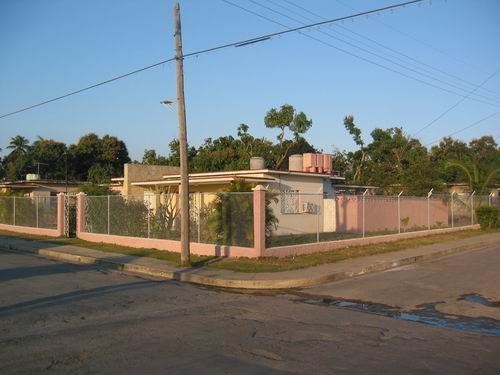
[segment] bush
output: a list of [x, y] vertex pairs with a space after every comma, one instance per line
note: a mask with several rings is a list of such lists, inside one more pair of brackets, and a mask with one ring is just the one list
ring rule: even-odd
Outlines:
[[495, 207], [480, 207], [476, 209], [477, 219], [480, 225], [481, 229], [490, 229], [495, 228], [499, 225], [499, 220], [500, 210]]

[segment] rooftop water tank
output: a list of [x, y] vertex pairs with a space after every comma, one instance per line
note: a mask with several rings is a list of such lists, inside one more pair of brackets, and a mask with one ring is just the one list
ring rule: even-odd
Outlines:
[[263, 157], [251, 157], [250, 160], [250, 169], [253, 170], [258, 170], [265, 169], [265, 162]]
[[303, 170], [303, 155], [299, 154], [294, 154], [289, 157], [289, 170], [291, 171], [295, 171], [302, 172]]
[[27, 174], [26, 177], [26, 181], [33, 181], [40, 180], [40, 175], [38, 174]]

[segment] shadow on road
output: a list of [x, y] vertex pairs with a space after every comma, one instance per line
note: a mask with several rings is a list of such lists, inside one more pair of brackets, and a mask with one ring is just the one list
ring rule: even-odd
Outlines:
[[105, 286], [89, 289], [80, 290], [57, 295], [32, 300], [18, 303], [12, 305], [0, 307], [0, 316], [6, 316], [29, 310], [31, 311], [38, 308], [44, 308], [87, 299], [102, 296], [107, 294], [154, 286], [169, 281], [153, 281], [145, 280], [143, 281], [135, 282], [117, 285]]

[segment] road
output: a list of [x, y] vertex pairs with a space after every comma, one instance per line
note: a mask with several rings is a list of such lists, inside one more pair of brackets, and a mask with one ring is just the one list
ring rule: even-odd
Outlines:
[[360, 278], [351, 279], [307, 289], [307, 293], [329, 297], [333, 299], [337, 298], [382, 304], [407, 310], [417, 310], [423, 306], [435, 305], [436, 310], [443, 313], [471, 317], [488, 317], [500, 321], [500, 243], [456, 256], [452, 256], [424, 263], [417, 263], [383, 272], [370, 274]]
[[[500, 374], [500, 337], [453, 329], [443, 328], [337, 307], [313, 297], [320, 291], [314, 290], [247, 294], [209, 289], [171, 281], [159, 281], [94, 267], [65, 264], [33, 256], [0, 251], [0, 374], [46, 373], [95, 374], [161, 373], [175, 374], [256, 374], [409, 373]], [[375, 275], [341, 283], [347, 296], [348, 282], [358, 283], [358, 288], [369, 288]], [[444, 270], [464, 280], [475, 280], [461, 268]], [[451, 259], [468, 264], [471, 253], [441, 260], [448, 263]], [[378, 276], [409, 274], [415, 270], [401, 271]], [[485, 267], [497, 267], [490, 258]]]

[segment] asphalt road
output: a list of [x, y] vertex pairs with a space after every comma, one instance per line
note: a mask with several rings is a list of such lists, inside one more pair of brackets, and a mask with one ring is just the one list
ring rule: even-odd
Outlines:
[[[0, 251], [0, 374], [50, 373], [91, 374], [159, 373], [164, 374], [260, 374], [409, 373], [500, 374], [500, 337], [438, 327], [340, 308], [291, 293], [250, 295], [208, 289], [170, 281], [155, 281], [113, 271], [104, 271], [93, 267], [64, 264], [33, 256]], [[462, 268], [456, 278], [463, 278], [465, 272]], [[372, 277], [351, 281], [361, 282]], [[370, 280], [359, 287], [372, 284]]]
[[405, 310], [417, 310], [423, 306], [435, 305], [437, 311], [448, 314], [472, 317], [488, 317], [500, 321], [500, 243], [481, 249], [427, 262], [414, 264], [379, 273], [370, 274], [360, 278], [351, 279], [307, 289], [307, 293], [357, 301], [372, 302], [401, 308]]

